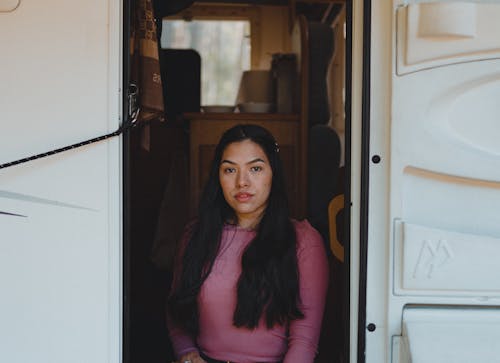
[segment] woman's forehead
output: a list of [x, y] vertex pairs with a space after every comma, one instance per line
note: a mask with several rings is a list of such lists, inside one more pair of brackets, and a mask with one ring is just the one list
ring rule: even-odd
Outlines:
[[222, 157], [222, 161], [226, 160], [247, 162], [256, 159], [261, 159], [265, 162], [269, 162], [266, 154], [261, 146], [252, 140], [247, 139], [245, 140], [231, 143], [225, 148]]

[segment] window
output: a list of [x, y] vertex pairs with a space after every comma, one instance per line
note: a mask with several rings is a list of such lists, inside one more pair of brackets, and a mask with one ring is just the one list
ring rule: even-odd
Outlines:
[[161, 48], [194, 49], [200, 54], [202, 62], [201, 77], [202, 81], [201, 90], [201, 105], [234, 105], [242, 72], [251, 68], [250, 20], [193, 20], [189, 21], [173, 19], [164, 19], [161, 40]]

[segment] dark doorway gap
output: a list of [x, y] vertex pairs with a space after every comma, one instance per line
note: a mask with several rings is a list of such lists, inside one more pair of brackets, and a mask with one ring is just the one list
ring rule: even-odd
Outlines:
[[[123, 277], [124, 281], [123, 342], [123, 363], [161, 363], [175, 361], [165, 325], [165, 303], [171, 278], [170, 273], [156, 268], [152, 262], [150, 256], [163, 192], [168, 179], [172, 153], [179, 141], [186, 142], [187, 134], [184, 126], [174, 123], [152, 122], [149, 133], [153, 139], [151, 143], [151, 150], [146, 152], [141, 145], [144, 130], [138, 127], [125, 135], [123, 144], [124, 170], [124, 254]], [[345, 192], [348, 196], [350, 192], [350, 84], [352, 38], [351, 34], [352, 20], [351, 1], [347, 1], [346, 91], [346, 145]], [[349, 266], [346, 262], [342, 273], [345, 310], [342, 311], [341, 327], [344, 340], [340, 348], [342, 352], [338, 360], [322, 360], [321, 363], [332, 362], [349, 362]], [[128, 88], [130, 63], [128, 57], [128, 38], [131, 0], [125, 0], [124, 5], [124, 89]], [[346, 197], [344, 220], [345, 261], [349, 261], [349, 217], [350, 201]], [[124, 94], [124, 115], [128, 107], [126, 94]]]

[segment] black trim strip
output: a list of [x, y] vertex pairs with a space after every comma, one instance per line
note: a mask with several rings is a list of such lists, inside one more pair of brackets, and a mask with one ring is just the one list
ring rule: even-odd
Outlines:
[[363, 5], [363, 53], [362, 98], [362, 124], [361, 137], [362, 141], [361, 150], [361, 184], [360, 207], [360, 257], [358, 316], [358, 363], [364, 363], [366, 350], [366, 303], [367, 269], [368, 235], [369, 188], [370, 144], [370, 88], [371, 84], [370, 80], [371, 50], [371, 0], [364, 0]]
[[353, 21], [352, 23], [353, 0], [346, 1], [346, 24], [345, 65], [345, 117], [345, 167], [344, 214], [345, 218], [344, 231], [345, 240], [344, 253], [344, 285], [343, 296], [346, 316], [343, 331], [345, 337], [343, 351], [343, 355], [345, 362], [350, 362], [350, 280], [350, 256], [351, 236], [350, 232], [351, 220], [351, 208], [352, 204], [351, 197], [351, 156], [352, 134], [352, 39]]
[[[131, 220], [131, 205], [130, 160], [130, 130], [126, 130], [123, 135], [122, 140], [123, 149], [122, 152], [122, 165], [123, 171], [122, 182], [123, 194], [122, 198], [123, 208], [123, 233], [122, 292], [122, 302], [123, 306], [122, 317], [122, 363], [131, 363], [131, 358], [130, 339], [131, 333], [130, 324], [130, 285], [131, 283], [130, 270]], [[131, 14], [132, 0], [123, 0], [123, 27], [122, 31], [123, 37], [122, 50], [123, 48], [122, 58], [123, 80], [122, 89], [127, 90], [131, 82], [130, 35], [131, 37]], [[129, 113], [129, 96], [124, 92], [122, 98], [123, 107], [122, 110], [123, 117], [127, 117]]]

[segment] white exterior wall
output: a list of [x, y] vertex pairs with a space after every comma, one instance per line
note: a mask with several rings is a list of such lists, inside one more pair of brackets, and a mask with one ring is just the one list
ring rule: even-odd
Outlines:
[[[119, 362], [121, 358], [121, 193], [121, 145], [119, 137], [6, 169], [0, 170], [0, 212], [17, 214], [23, 217], [0, 214], [0, 362], [41, 362]], [[61, 147], [113, 131], [119, 127], [121, 110], [121, 2], [117, 0], [101, 1], [51, 0], [41, 1], [23, 0], [15, 11], [0, 13], [0, 164]]]

